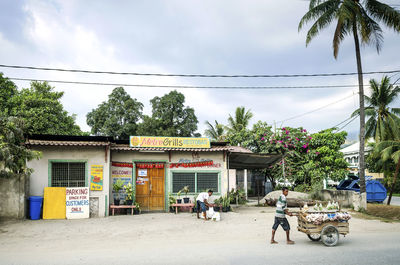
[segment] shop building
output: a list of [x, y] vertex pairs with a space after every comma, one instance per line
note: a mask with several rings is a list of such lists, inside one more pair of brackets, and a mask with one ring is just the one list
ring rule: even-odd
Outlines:
[[[38, 160], [29, 161], [28, 166], [34, 170], [29, 180], [29, 196], [43, 196], [45, 187], [89, 187], [90, 217], [101, 217], [108, 216], [109, 205], [113, 203], [114, 196], [124, 200], [124, 193], [114, 194], [111, 186], [117, 179], [121, 179], [124, 183], [132, 183], [134, 192], [134, 200], [139, 203], [142, 211], [167, 211], [169, 207], [168, 197], [170, 193], [176, 197], [179, 190], [185, 186], [189, 186], [188, 197], [193, 197], [204, 190], [213, 189], [216, 198], [227, 193], [229, 189], [236, 188], [236, 177], [234, 169], [246, 169], [265, 168], [279, 160], [280, 155], [260, 154], [255, 154], [245, 148], [234, 146], [229, 146], [225, 143], [211, 143], [205, 138], [189, 138], [155, 137], [139, 138], [142, 143], [138, 143], [137, 137], [127, 141], [115, 140], [111, 137], [91, 136], [70, 136], [34, 135], [27, 138], [27, 146], [42, 153], [42, 157]], [[182, 141], [176, 145], [174, 141]], [[162, 143], [168, 144], [161, 147]]]

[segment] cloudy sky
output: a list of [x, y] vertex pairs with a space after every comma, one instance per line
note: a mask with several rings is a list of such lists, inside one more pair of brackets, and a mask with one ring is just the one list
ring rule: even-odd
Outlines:
[[[308, 2], [303, 0], [263, 0], [197, 1], [179, 0], [157, 1], [108, 1], [94, 0], [78, 1], [68, 0], [24, 1], [0, 0], [0, 64], [60, 68], [128, 72], [190, 74], [302, 74], [356, 72], [354, 45], [350, 37], [343, 43], [337, 60], [333, 59], [332, 44], [333, 28], [326, 29], [307, 48], [305, 44], [306, 29], [298, 33], [298, 23], [308, 8]], [[341, 88], [318, 88], [253, 90], [177, 89], [186, 96], [186, 104], [194, 108], [199, 121], [199, 132], [204, 133], [206, 120], [224, 123], [237, 106], [244, 106], [254, 113], [253, 123], [260, 120], [279, 126], [302, 126], [314, 132], [336, 125], [346, 119], [358, 106], [357, 87]], [[221, 86], [286, 86], [357, 85], [356, 76], [348, 76], [301, 78], [213, 78], [155, 77], [68, 73], [58, 72], [0, 68], [7, 77], [95, 82], [162, 85]], [[66, 92], [62, 101], [67, 111], [77, 114], [77, 122], [83, 130], [91, 130], [86, 123], [86, 114], [106, 99], [114, 86], [53, 84], [57, 90]], [[400, 70], [400, 35], [384, 28], [384, 47], [379, 55], [373, 47], [362, 47], [363, 71], [383, 71]], [[145, 105], [144, 113], [151, 114], [149, 100], [156, 96], [161, 96], [172, 90], [165, 88], [149, 88], [125, 87], [126, 91]], [[345, 128], [354, 139], [357, 135], [358, 119]], [[15, 81], [20, 88], [30, 86], [28, 81]], [[371, 78], [382, 79], [382, 74], [365, 76], [365, 83]], [[388, 0], [384, 3], [399, 4], [397, 0]], [[392, 77], [393, 82], [399, 78], [398, 74]], [[400, 99], [394, 105], [400, 105]]]

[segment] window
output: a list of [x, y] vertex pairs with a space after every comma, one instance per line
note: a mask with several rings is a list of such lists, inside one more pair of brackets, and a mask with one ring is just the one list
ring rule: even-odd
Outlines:
[[86, 163], [82, 162], [53, 162], [51, 166], [51, 187], [86, 187]]
[[177, 173], [175, 171], [172, 175], [172, 192], [175, 193], [179, 192], [184, 186], [188, 186], [191, 193], [197, 193], [201, 192], [205, 190], [211, 189], [215, 192], [219, 192], [219, 173], [185, 173], [181, 172]]

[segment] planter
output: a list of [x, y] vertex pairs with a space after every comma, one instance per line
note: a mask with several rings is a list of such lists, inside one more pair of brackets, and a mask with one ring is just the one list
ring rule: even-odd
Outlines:
[[220, 211], [220, 206], [215, 206], [214, 209], [214, 211], [218, 211], [216, 212]]
[[133, 201], [134, 200], [126, 200], [126, 205], [132, 205]]
[[230, 206], [226, 206], [228, 207], [222, 207], [222, 211], [225, 212], [229, 212], [231, 210]]
[[118, 205], [116, 206], [120, 205], [120, 199], [115, 199], [114, 197], [114, 205]]
[[184, 203], [189, 203], [190, 201], [190, 199], [188, 198], [183, 198]]
[[134, 213], [133, 211], [134, 215], [136, 215], [140, 214], [140, 210], [135, 208], [133, 209]]
[[179, 204], [183, 203], [182, 202], [182, 199], [178, 199], [175, 201]]

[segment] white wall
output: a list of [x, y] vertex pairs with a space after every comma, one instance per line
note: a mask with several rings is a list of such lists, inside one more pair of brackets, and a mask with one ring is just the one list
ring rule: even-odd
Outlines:
[[[49, 187], [49, 160], [87, 160], [87, 169], [88, 185], [90, 188], [90, 171], [91, 165], [103, 165], [103, 191], [90, 191], [90, 197], [98, 197], [99, 201], [99, 217], [104, 217], [110, 200], [109, 195], [110, 163], [109, 165], [110, 151], [107, 152], [107, 160], [106, 157], [106, 147], [73, 146], [33, 146], [32, 149], [42, 152], [42, 158], [39, 160], [33, 160], [28, 163], [28, 167], [33, 168], [34, 172], [30, 177], [30, 183], [29, 196], [43, 196], [44, 190], [45, 187]], [[106, 205], [106, 197], [107, 199], [107, 208]]]

